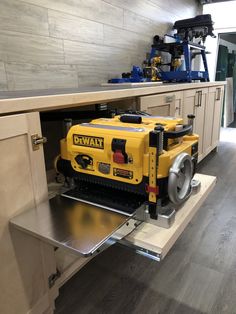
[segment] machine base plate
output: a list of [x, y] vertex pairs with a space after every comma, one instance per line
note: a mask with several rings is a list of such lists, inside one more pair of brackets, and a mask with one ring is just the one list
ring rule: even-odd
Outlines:
[[118, 190], [114, 188], [109, 188], [91, 183], [84, 183], [60, 195], [68, 198], [80, 201], [85, 203], [90, 204], [116, 212], [118, 212], [127, 216], [133, 216], [136, 211], [141, 208], [145, 209], [145, 204], [146, 198], [142, 195], [132, 193], [125, 191]]

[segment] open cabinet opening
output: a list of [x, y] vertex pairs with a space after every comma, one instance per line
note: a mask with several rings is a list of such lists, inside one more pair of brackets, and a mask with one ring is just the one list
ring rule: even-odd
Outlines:
[[54, 162], [56, 157], [60, 154], [60, 140], [65, 137], [67, 132], [65, 125], [65, 120], [71, 119], [73, 125], [91, 121], [91, 120], [99, 118], [109, 118], [117, 114], [123, 113], [128, 110], [129, 111], [136, 110], [137, 104], [136, 99], [123, 99], [125, 100], [108, 103], [97, 104], [71, 108], [64, 110], [45, 111], [40, 113], [41, 126], [42, 130], [42, 135], [46, 137], [47, 141], [44, 145], [44, 151], [45, 163], [47, 175], [47, 180], [49, 184], [55, 182], [56, 182], [56, 175], [55, 166]]
[[[112, 117], [115, 113], [119, 113], [128, 110], [132, 110], [136, 108], [136, 99], [130, 99], [128, 100], [118, 101], [111, 103], [96, 104], [88, 106], [84, 106], [77, 108], [72, 108], [65, 110], [60, 110], [41, 112], [40, 115], [40, 119], [42, 131], [42, 135], [47, 138], [47, 142], [44, 145], [44, 156], [48, 187], [49, 199], [53, 199], [57, 195], [69, 190], [71, 188], [68, 182], [65, 182], [65, 178], [57, 173], [55, 165], [55, 160], [60, 154], [60, 140], [66, 137], [67, 130], [66, 129], [65, 120], [72, 119], [72, 125], [88, 122], [97, 118], [107, 118]], [[60, 286], [64, 284], [68, 279], [89, 261], [92, 257], [82, 257], [77, 254], [59, 247], [55, 247], [55, 256], [58, 273], [60, 278], [58, 280]], [[110, 217], [110, 219], [117, 219], [120, 217]], [[102, 214], [97, 213], [97, 217]]]

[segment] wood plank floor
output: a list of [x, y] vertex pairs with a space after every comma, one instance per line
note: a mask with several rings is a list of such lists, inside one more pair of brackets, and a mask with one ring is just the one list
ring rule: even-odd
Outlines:
[[198, 172], [218, 176], [218, 181], [216, 187], [165, 259], [160, 263], [149, 260], [127, 249], [117, 246], [113, 246], [90, 262], [60, 289], [60, 294], [56, 301], [56, 314], [106, 314], [146, 313], [155, 314], [161, 313], [196, 314], [204, 313], [219, 314], [236, 314], [236, 129], [223, 129], [222, 138], [218, 153], [213, 153], [201, 162]]
[[236, 113], [234, 113], [234, 120], [229, 126], [229, 128], [236, 128]]

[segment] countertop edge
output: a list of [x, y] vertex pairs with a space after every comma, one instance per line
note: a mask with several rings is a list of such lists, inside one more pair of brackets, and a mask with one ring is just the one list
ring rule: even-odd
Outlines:
[[205, 88], [226, 85], [226, 81], [219, 81], [215, 82], [193, 83], [169, 84], [165, 84], [156, 86], [134, 87], [123, 87], [115, 89], [108, 87], [104, 90], [94, 89], [90, 91], [81, 91], [69, 93], [40, 95], [34, 96], [4, 98], [0, 99], [0, 115], [36, 111], [44, 111], [67, 108], [75, 106], [82, 106], [102, 102], [118, 100], [124, 98], [129, 98], [164, 93], [187, 90], [192, 89]]

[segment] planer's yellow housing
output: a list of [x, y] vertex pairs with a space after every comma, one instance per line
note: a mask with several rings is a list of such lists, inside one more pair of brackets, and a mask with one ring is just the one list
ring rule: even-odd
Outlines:
[[[97, 119], [90, 122], [71, 126], [66, 137], [60, 141], [61, 154], [56, 163], [57, 172], [64, 174], [65, 178], [73, 178], [78, 188], [69, 193], [72, 198], [80, 199], [84, 198], [90, 202], [95, 199], [92, 203], [107, 204], [114, 209], [113, 200], [122, 196], [121, 205], [117, 204], [125, 210], [134, 204], [138, 197], [138, 204], [148, 202], [150, 218], [157, 220], [159, 207], [171, 202], [177, 205], [185, 201], [191, 193], [191, 182], [198, 153], [198, 136], [192, 133], [192, 125], [183, 125], [182, 119], [167, 117], [152, 117], [132, 115], [122, 115], [110, 119], [106, 118]], [[127, 200], [132, 200], [130, 204], [126, 206]], [[110, 200], [111, 195], [115, 197]], [[125, 195], [120, 192], [125, 191]]]
[[[102, 118], [94, 120], [89, 123], [84, 123], [72, 126], [66, 138], [61, 140], [61, 159], [70, 161], [72, 167], [74, 171], [82, 173], [136, 185], [140, 183], [144, 177], [149, 177], [149, 157], [150, 153], [149, 140], [149, 133], [158, 125], [162, 125], [165, 132], [176, 130], [176, 126], [183, 124], [183, 120], [174, 118], [164, 117], [142, 117], [142, 124], [126, 123], [120, 122], [120, 115], [110, 119]], [[197, 154], [197, 149], [198, 135], [185, 135], [182, 139], [172, 140], [170, 139], [166, 148], [159, 156], [157, 175], [158, 179], [168, 177], [169, 170], [176, 156], [184, 152], [188, 153], [191, 156]], [[112, 141], [115, 139], [125, 140], [125, 153], [127, 154], [125, 163], [117, 163], [114, 159], [115, 152], [112, 149]], [[86, 167], [82, 165], [82, 161], [78, 163], [78, 154], [85, 161]]]

